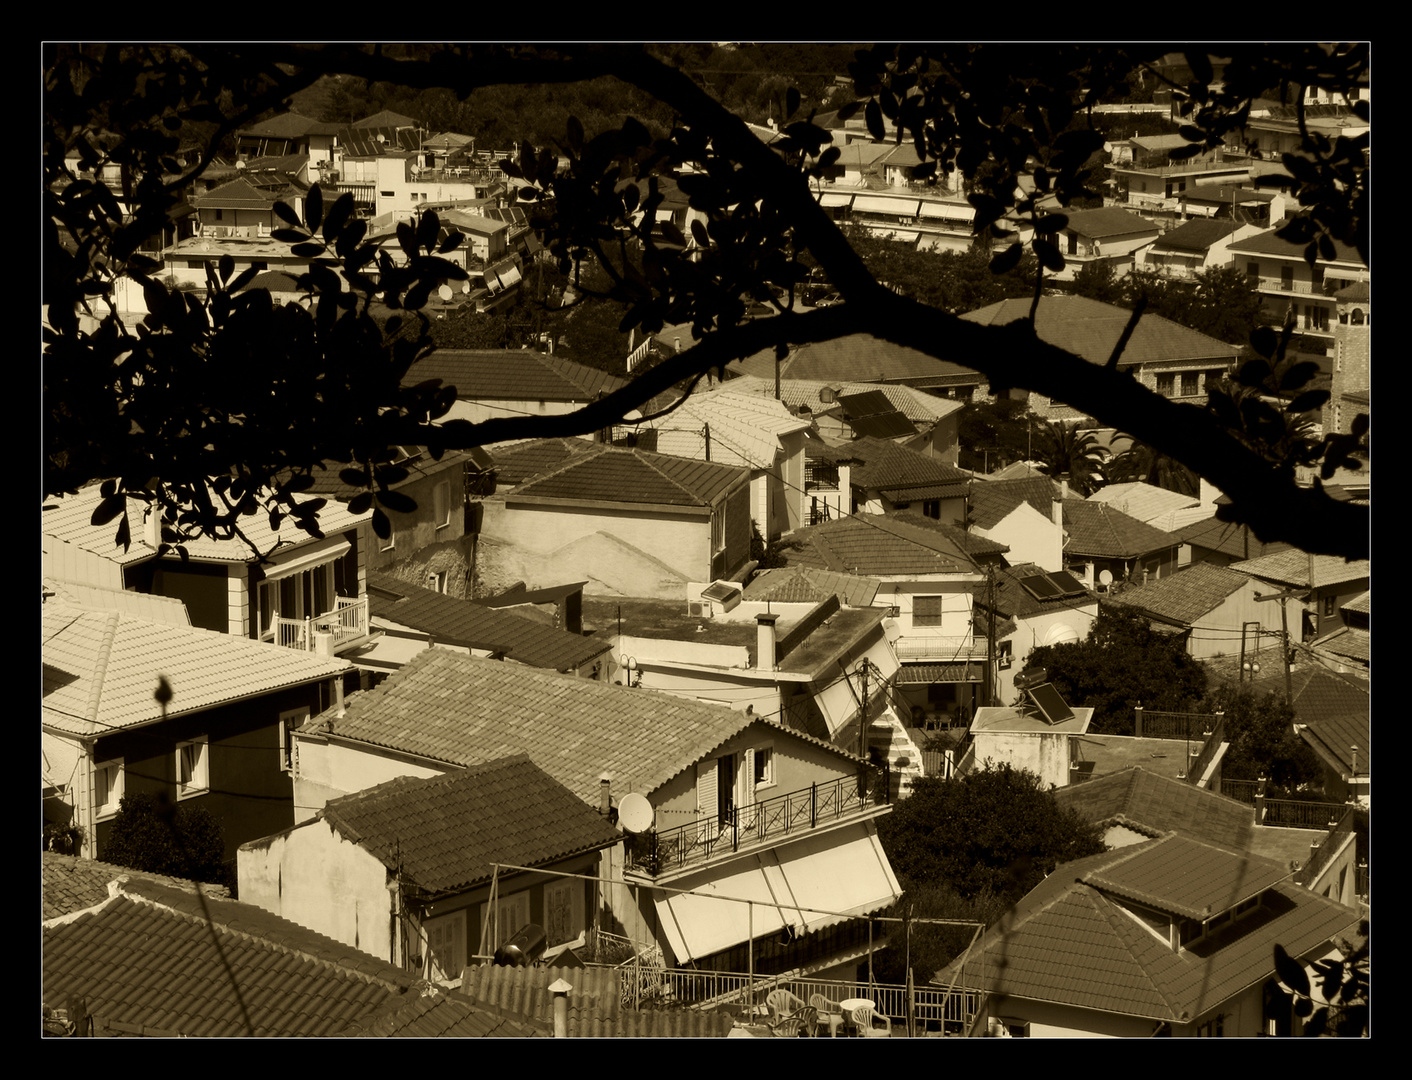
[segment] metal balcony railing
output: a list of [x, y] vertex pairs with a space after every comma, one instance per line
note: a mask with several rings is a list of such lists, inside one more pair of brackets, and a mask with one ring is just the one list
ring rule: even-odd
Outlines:
[[844, 777], [731, 810], [725, 816], [715, 815], [663, 832], [652, 831], [630, 837], [625, 870], [653, 876], [710, 860], [714, 856], [727, 854], [843, 820], [887, 804], [890, 799], [890, 778], [887, 766], [860, 766], [857, 776]]
[[914, 632], [903, 636], [895, 642], [895, 650], [899, 660], [933, 660], [939, 662], [960, 662], [973, 659], [984, 659], [987, 655], [987, 641], [969, 635], [961, 636], [933, 636]]

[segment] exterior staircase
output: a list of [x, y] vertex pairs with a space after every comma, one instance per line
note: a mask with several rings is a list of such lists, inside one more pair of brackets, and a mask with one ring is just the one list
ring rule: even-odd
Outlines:
[[870, 752], [875, 752], [889, 765], [892, 787], [891, 798], [895, 799], [905, 797], [910, 794], [913, 780], [924, 775], [921, 752], [892, 708], [888, 706], [870, 723], [867, 735], [867, 745]]

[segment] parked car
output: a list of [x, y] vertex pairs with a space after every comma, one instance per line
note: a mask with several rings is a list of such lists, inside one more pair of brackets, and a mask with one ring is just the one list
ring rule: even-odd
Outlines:
[[839, 292], [830, 292], [825, 296], [816, 301], [816, 306], [830, 306], [843, 303], [844, 299]]

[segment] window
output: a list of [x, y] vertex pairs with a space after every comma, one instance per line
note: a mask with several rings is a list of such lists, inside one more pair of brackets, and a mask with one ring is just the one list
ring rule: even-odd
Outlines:
[[507, 941], [519, 930], [530, 923], [529, 891], [523, 891], [512, 895], [499, 898], [496, 904], [496, 918], [492, 926], [491, 909], [488, 903], [484, 909], [487, 926], [486, 939], [489, 943], [488, 947], [492, 951]]
[[756, 788], [775, 785], [773, 746], [768, 746], [754, 748], [754, 784]]
[[208, 775], [208, 740], [204, 736], [197, 739], [177, 744], [175, 754], [175, 776], [178, 799], [205, 794], [209, 788]]
[[329, 563], [260, 584], [258, 601], [261, 639], [268, 640], [274, 638], [274, 619], [278, 617], [288, 619], [301, 620], [330, 612], [334, 607], [334, 562]]
[[1161, 395], [1169, 397], [1173, 396], [1175, 391], [1175, 378], [1174, 374], [1168, 373], [1159, 373], [1156, 377], [1156, 390]]
[[917, 627], [933, 627], [942, 625], [943, 605], [943, 596], [918, 596], [913, 598], [912, 626]]
[[98, 820], [103, 820], [111, 817], [117, 813], [124, 791], [124, 760], [120, 758], [96, 764], [94, 770], [93, 802], [95, 814]]
[[434, 520], [438, 529], [448, 526], [451, 518], [450, 503], [450, 487], [449, 482], [443, 482], [436, 485], [434, 489]]
[[1012, 665], [1013, 660], [1012, 651], [1013, 642], [1009, 641], [998, 642], [998, 657], [1000, 670], [1008, 670]]
[[725, 546], [725, 533], [724, 510], [712, 513], [711, 522], [711, 548], [713, 555], [723, 550]]
[[440, 572], [430, 572], [427, 576], [427, 588], [443, 595], [447, 593], [448, 575], [444, 570]]
[[1332, 617], [1335, 613], [1335, 606], [1336, 598], [1332, 595], [1324, 596], [1323, 603], [1323, 617]]
[[1181, 394], [1185, 396], [1197, 395], [1198, 391], [1199, 373], [1195, 372], [1187, 372], [1181, 374]]
[[1283, 266], [1281, 269], [1281, 291], [1293, 291], [1293, 275], [1294, 271], [1292, 266]]
[[427, 977], [433, 980], [451, 980], [460, 978], [467, 961], [465, 945], [465, 911], [461, 910], [426, 920], [423, 925], [427, 943]]
[[584, 932], [584, 883], [578, 879], [566, 878], [548, 883], [544, 886], [544, 926], [548, 947], [572, 941]]
[[282, 712], [279, 717], [279, 748], [280, 762], [279, 767], [281, 771], [296, 771], [295, 742], [293, 738], [293, 730], [299, 727], [309, 718], [310, 709], [307, 706]]
[[1317, 305], [1306, 306], [1305, 312], [1307, 328], [1327, 333], [1329, 326], [1328, 309]]
[[1260, 270], [1259, 263], [1255, 262], [1251, 262], [1247, 264], [1247, 278], [1253, 284], [1258, 281]]
[[215, 213], [215, 220], [219, 221], [223, 220], [223, 210], [220, 208], [216, 208]]

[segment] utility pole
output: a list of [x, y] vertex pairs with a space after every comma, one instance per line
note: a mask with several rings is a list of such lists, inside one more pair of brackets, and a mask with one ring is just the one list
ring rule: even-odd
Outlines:
[[1291, 588], [1269, 595], [1263, 595], [1257, 592], [1254, 597], [1257, 602], [1276, 601], [1280, 602], [1283, 640], [1283, 657], [1286, 691], [1286, 702], [1292, 705], [1292, 682], [1290, 670], [1290, 645], [1287, 616], [1287, 600], [1292, 599], [1304, 600], [1309, 596], [1309, 592]]
[[996, 679], [995, 653], [996, 621], [995, 597], [996, 577], [994, 564], [987, 566], [987, 647], [985, 693], [984, 699], [987, 706], [995, 706], [995, 695], [994, 686]]
[[859, 757], [866, 760], [867, 756], [868, 708], [868, 689], [869, 661], [864, 657], [861, 666], [861, 702], [859, 748]]

